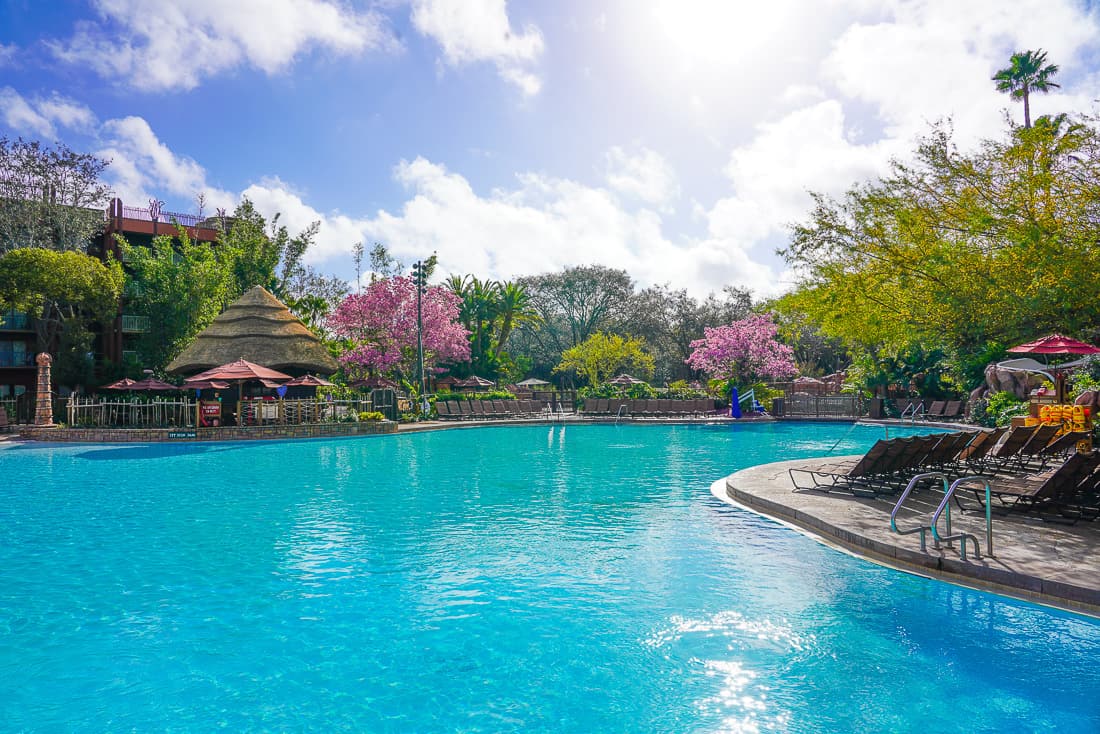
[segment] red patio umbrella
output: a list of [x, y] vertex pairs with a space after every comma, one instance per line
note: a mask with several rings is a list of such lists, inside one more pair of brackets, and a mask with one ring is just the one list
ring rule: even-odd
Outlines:
[[492, 387], [495, 383], [485, 378], [475, 375], [469, 377], [454, 384], [457, 386], [462, 387], [480, 388], [478, 387]]
[[364, 387], [374, 389], [395, 389], [399, 386], [396, 382], [380, 376], [374, 376], [354, 381], [349, 384], [353, 387]]
[[175, 391], [185, 389], [179, 386], [173, 385], [152, 377], [148, 377], [144, 379], [133, 383], [128, 389], [134, 391]]
[[289, 375], [242, 359], [204, 371], [185, 380], [185, 385], [194, 381], [209, 380], [232, 381], [269, 380], [281, 383], [292, 379]]
[[1019, 345], [1005, 350], [1010, 353], [1053, 355], [1051, 354], [1081, 355], [1096, 354], [1100, 353], [1100, 348], [1084, 342], [1057, 334], [1052, 334], [1031, 342]]
[[[1087, 343], [1058, 334], [1053, 334], [1036, 340], [1007, 349], [1008, 353], [1043, 355], [1079, 355], [1100, 354], [1100, 348]], [[1057, 369], [1058, 365], [1050, 365], [1056, 370], [1055, 374], [1056, 400], [1060, 403], [1065, 402], [1065, 374]]]
[[311, 386], [315, 387], [326, 386], [333, 386], [334, 383], [315, 375], [308, 374], [295, 378], [283, 384], [287, 386]]
[[185, 388], [190, 389], [202, 390], [205, 389], [226, 389], [231, 386], [228, 382], [208, 380], [201, 380], [199, 381], [189, 381], [185, 383]]
[[125, 377], [115, 382], [104, 386], [103, 389], [112, 390], [131, 390], [133, 385], [137, 384], [137, 381], [127, 377]]

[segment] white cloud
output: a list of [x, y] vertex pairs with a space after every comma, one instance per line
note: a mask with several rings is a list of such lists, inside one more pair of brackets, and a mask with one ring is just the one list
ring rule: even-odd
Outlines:
[[839, 194], [857, 182], [883, 173], [899, 141], [885, 140], [865, 145], [852, 143], [846, 130], [843, 110], [838, 102], [830, 100], [794, 111], [776, 122], [761, 124], [750, 142], [733, 150], [725, 170], [734, 191], [733, 196], [718, 200], [707, 216], [712, 234], [738, 242], [745, 248], [786, 231], [786, 225], [805, 216], [812, 204], [808, 191]]
[[[1004, 3], [997, 0], [974, 0], [964, 3], [947, 0], [928, 0], [918, 3], [894, 2], [887, 16], [874, 23], [852, 23], [837, 39], [823, 66], [824, 75], [845, 97], [872, 104], [890, 137], [910, 138], [924, 130], [928, 121], [951, 115], [959, 141], [967, 146], [981, 137], [996, 134], [1001, 126], [1000, 110], [1009, 107], [1019, 120], [1018, 106], [1006, 96], [995, 93], [990, 77], [999, 68], [1006, 66], [1012, 52], [1043, 47], [1052, 59], [1058, 59], [1063, 72], [1072, 72], [1075, 60], [1094, 43], [1100, 32], [1096, 16], [1071, 3], [1048, 2], [1044, 0]], [[1085, 108], [1076, 100], [1057, 100], [1053, 94], [1048, 102], [1036, 101], [1035, 106], [1050, 111]]]
[[615, 146], [606, 155], [608, 185], [615, 191], [659, 208], [663, 211], [670, 211], [680, 194], [680, 188], [674, 171], [666, 159], [651, 149], [643, 148], [633, 155], [629, 154], [621, 147]]
[[95, 124], [95, 116], [88, 107], [76, 101], [63, 97], [56, 92], [48, 97], [35, 96], [29, 99], [10, 87], [2, 87], [0, 91], [0, 118], [6, 126], [17, 132], [28, 133], [47, 138], [57, 137], [58, 127], [79, 131], [87, 130]]
[[470, 63], [485, 62], [493, 63], [501, 77], [519, 87], [524, 94], [530, 96], [538, 93], [541, 87], [541, 80], [530, 68], [540, 57], [544, 48], [543, 38], [538, 28], [532, 25], [526, 25], [520, 33], [512, 29], [504, 0], [413, 0], [412, 21], [417, 30], [424, 35], [433, 38], [442, 48], [446, 62], [455, 67]]
[[18, 48], [15, 44], [7, 45], [0, 43], [0, 67], [6, 66], [14, 61]]
[[360, 12], [327, 0], [164, 0], [94, 0], [102, 21], [80, 23], [71, 40], [49, 44], [56, 56], [69, 63], [86, 65], [107, 78], [121, 77], [128, 85], [145, 90], [193, 89], [205, 78], [246, 63], [271, 75], [291, 65], [298, 57], [315, 48], [342, 55], [354, 55], [373, 49], [392, 49], [398, 46], [382, 16], [370, 11]]
[[131, 205], [143, 205], [150, 199], [171, 195], [190, 200], [201, 193], [205, 194], [208, 209], [219, 207], [232, 208], [238, 197], [208, 185], [206, 170], [190, 157], [176, 155], [160, 140], [142, 117], [130, 117], [108, 120], [102, 127], [101, 134], [105, 140], [105, 146], [96, 155], [111, 162], [104, 176], [111, 184], [118, 196]]

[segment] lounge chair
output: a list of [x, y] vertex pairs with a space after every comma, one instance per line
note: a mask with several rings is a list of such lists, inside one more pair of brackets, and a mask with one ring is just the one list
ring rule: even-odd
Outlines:
[[961, 401], [948, 401], [943, 412], [943, 417], [948, 418], [956, 418], [961, 417], [963, 413], [964, 403]]
[[927, 412], [925, 417], [929, 419], [936, 418], [940, 418], [944, 417], [947, 403], [948, 402], [940, 400], [941, 401], [933, 401]]
[[0, 432], [6, 432], [9, 430], [10, 426], [7, 412], [5, 407], [0, 406]]
[[[858, 493], [857, 487], [863, 487], [875, 482], [880, 483], [906, 446], [905, 439], [880, 439], [859, 459], [854, 462], [845, 462], [828, 465], [817, 470], [794, 468], [787, 470], [796, 489], [823, 489], [827, 491], [835, 487], [843, 486], [853, 493]], [[810, 486], [801, 486], [795, 476], [806, 474], [813, 479], [814, 484]], [[825, 484], [817, 479], [829, 481]]]
[[990, 452], [1001, 438], [1008, 430], [1006, 427], [1002, 427], [989, 430], [979, 430], [971, 441], [958, 457], [959, 461], [968, 461], [980, 459]]
[[[1023, 477], [1003, 478], [989, 478], [991, 499], [999, 502], [1002, 507], [1034, 509], [1071, 502], [1077, 495], [1081, 484], [1097, 471], [1100, 453], [1088, 454], [1074, 453], [1056, 468]], [[980, 507], [984, 507], [984, 487], [976, 483], [966, 485], [966, 489], [972, 492]], [[956, 501], [960, 508], [969, 509], [963, 503], [956, 491]]]

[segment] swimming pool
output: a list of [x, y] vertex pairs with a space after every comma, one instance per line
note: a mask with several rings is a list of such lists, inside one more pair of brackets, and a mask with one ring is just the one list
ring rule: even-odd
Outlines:
[[823, 454], [843, 438], [835, 453], [859, 452], [884, 433], [880, 427], [785, 423], [731, 426], [567, 425], [481, 428], [362, 439], [142, 446], [3, 446], [0, 463], [6, 481], [0, 495], [0, 718], [6, 730], [245, 730], [659, 732], [752, 731], [1100, 731], [1100, 622], [884, 569], [821, 546], [800, 534], [715, 500], [708, 485], [733, 470], [775, 459]]

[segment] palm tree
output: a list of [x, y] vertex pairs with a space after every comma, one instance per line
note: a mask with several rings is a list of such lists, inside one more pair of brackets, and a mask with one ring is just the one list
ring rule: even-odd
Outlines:
[[1056, 64], [1046, 64], [1046, 53], [1041, 50], [1021, 52], [1012, 55], [1009, 67], [999, 70], [992, 78], [998, 91], [1009, 93], [1012, 99], [1022, 99], [1024, 107], [1024, 128], [1031, 128], [1029, 96], [1032, 91], [1047, 93], [1053, 88], [1060, 88], [1060, 85], [1050, 80], [1060, 69]]
[[530, 295], [523, 285], [513, 282], [502, 282], [498, 290], [498, 314], [500, 318], [499, 332], [496, 339], [495, 356], [500, 359], [506, 343], [514, 327], [518, 324], [530, 321], [538, 316], [532, 304]]

